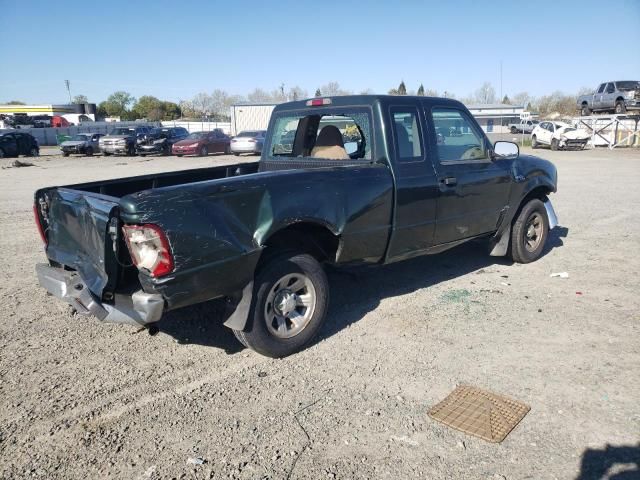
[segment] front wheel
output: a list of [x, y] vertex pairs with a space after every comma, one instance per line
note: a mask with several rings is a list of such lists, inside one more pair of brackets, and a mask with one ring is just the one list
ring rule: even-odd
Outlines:
[[532, 149], [534, 149], [538, 148], [538, 144], [539, 146], [537, 139], [535, 135], [533, 135], [532, 138], [531, 143]]
[[510, 129], [510, 130], [512, 134], [516, 134], [518, 131], [516, 127], [512, 126]]
[[588, 116], [591, 114], [591, 110], [589, 109], [587, 105], [583, 105], [581, 108], [581, 115], [584, 116]]
[[105, 156], [109, 156], [112, 154], [108, 152], [103, 152], [103, 155]]
[[39, 152], [38, 148], [34, 147], [32, 147], [29, 151], [29, 152], [28, 156], [32, 157], [36, 157], [39, 156]]
[[550, 146], [551, 150], [556, 151], [559, 149], [559, 143], [558, 139], [552, 139], [551, 142]]
[[626, 113], [626, 107], [623, 101], [618, 101], [615, 106], [615, 113], [618, 114], [622, 114]]
[[515, 222], [512, 229], [510, 246], [512, 259], [518, 263], [529, 263], [538, 259], [542, 253], [548, 236], [549, 226], [549, 222], [544, 204], [540, 199], [533, 199], [524, 205]]
[[271, 258], [260, 270], [255, 280], [252, 303], [245, 331], [233, 331], [241, 343], [263, 355], [275, 358], [285, 357], [301, 350], [312, 340], [324, 322], [329, 300], [329, 289], [327, 277], [322, 267], [315, 258], [307, 254], [297, 254], [290, 252]]
[[88, 156], [93, 156], [94, 152], [92, 147], [88, 147], [86, 150], [85, 154]]
[[208, 156], [208, 150], [207, 146], [202, 146], [200, 150], [199, 155], [205, 157], [203, 156]]

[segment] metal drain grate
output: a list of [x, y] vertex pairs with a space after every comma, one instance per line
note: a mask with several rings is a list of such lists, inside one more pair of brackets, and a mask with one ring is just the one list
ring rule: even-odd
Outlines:
[[516, 400], [484, 390], [475, 387], [463, 385], [458, 387], [442, 401], [428, 411], [429, 416], [438, 421], [453, 428], [495, 443], [502, 442], [509, 433], [524, 417], [530, 410], [529, 406]]

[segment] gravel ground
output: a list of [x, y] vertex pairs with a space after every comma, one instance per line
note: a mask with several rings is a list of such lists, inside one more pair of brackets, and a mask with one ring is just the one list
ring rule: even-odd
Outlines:
[[[558, 165], [560, 190], [552, 198], [562, 226], [553, 232], [545, 257], [525, 267], [487, 256], [481, 244], [465, 245], [443, 254], [356, 273], [330, 272], [332, 305], [320, 339], [304, 352], [282, 360], [267, 359], [242, 348], [220, 321], [220, 303], [214, 302], [168, 314], [156, 336], [78, 316], [37, 286], [33, 264], [45, 259], [31, 213], [32, 192], [40, 187], [238, 161], [232, 157], [186, 158], [67, 158], [51, 155], [33, 160], [34, 167], [0, 169], [0, 260], [5, 273], [0, 279], [0, 478], [190, 478], [389, 478], [474, 479], [575, 478], [582, 472], [628, 471], [633, 458], [640, 465], [640, 299], [639, 264], [640, 151], [602, 149], [579, 152], [535, 151]], [[502, 444], [493, 444], [459, 433], [431, 420], [425, 412], [460, 384], [471, 384], [516, 398], [530, 405], [531, 411]], [[550, 273], [568, 271], [569, 279], [550, 278]]]

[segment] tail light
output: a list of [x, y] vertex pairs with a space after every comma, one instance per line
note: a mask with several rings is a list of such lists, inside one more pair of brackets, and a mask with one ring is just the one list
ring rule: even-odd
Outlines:
[[161, 228], [156, 225], [150, 224], [143, 225], [124, 225], [123, 230], [128, 248], [134, 263], [139, 270], [146, 270], [154, 277], [159, 277], [172, 272], [174, 268], [174, 263], [168, 240]]
[[38, 231], [43, 243], [47, 246], [47, 240], [43, 226], [41, 220], [39, 212], [38, 207], [35, 203], [33, 206], [33, 211]]
[[247, 141], [251, 143], [256, 143], [256, 139], [254, 138], [249, 138]]

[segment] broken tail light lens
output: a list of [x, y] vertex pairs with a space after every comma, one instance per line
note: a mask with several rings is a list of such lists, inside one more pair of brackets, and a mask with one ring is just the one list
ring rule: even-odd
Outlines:
[[45, 244], [45, 246], [48, 244], [44, 229], [41, 220], [39, 212], [38, 207], [35, 203], [33, 206], [33, 211], [38, 231], [43, 243]]
[[143, 225], [127, 225], [123, 226], [123, 230], [128, 248], [133, 262], [139, 270], [147, 270], [152, 277], [159, 277], [172, 272], [174, 268], [174, 262], [168, 240], [161, 228], [156, 225], [150, 224]]

